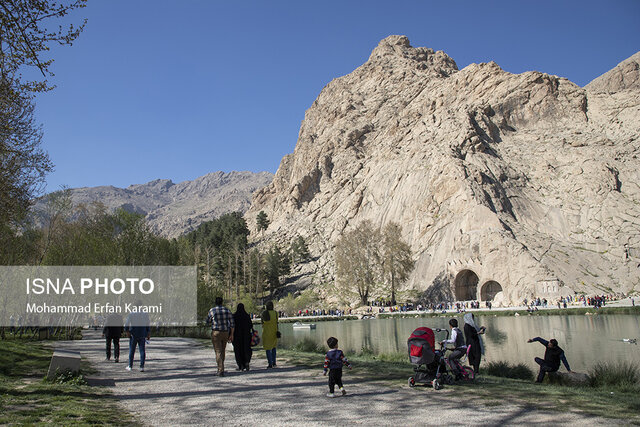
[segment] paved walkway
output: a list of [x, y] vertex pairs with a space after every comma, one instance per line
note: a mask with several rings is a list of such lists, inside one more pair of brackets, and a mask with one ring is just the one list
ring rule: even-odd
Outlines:
[[[320, 369], [313, 370], [296, 367], [279, 360], [277, 369], [267, 370], [265, 358], [261, 351], [255, 356], [249, 372], [236, 372], [232, 346], [228, 347], [225, 377], [215, 377], [215, 360], [211, 346], [205, 347], [194, 340], [183, 338], [153, 338], [147, 348], [146, 372], [132, 371], [125, 371], [129, 340], [123, 339], [120, 364], [104, 361], [104, 341], [98, 332], [85, 332], [85, 340], [62, 342], [56, 345], [81, 352], [99, 372], [90, 379], [93, 383], [109, 386], [126, 409], [137, 415], [142, 422], [151, 425], [352, 425], [503, 425], [563, 423], [586, 425], [612, 424], [611, 420], [605, 420], [569, 412], [554, 412], [546, 413], [505, 401], [501, 406], [487, 406], [481, 401], [466, 401], [453, 386], [437, 392], [427, 388], [412, 389], [402, 383], [393, 388], [370, 381], [356, 381], [347, 370], [343, 376], [348, 396], [332, 399], [325, 397], [327, 382]], [[407, 364], [407, 375], [412, 372]]]

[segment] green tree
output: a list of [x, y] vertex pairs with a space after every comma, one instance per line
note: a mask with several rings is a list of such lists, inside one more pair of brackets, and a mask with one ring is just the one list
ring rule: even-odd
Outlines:
[[250, 294], [246, 293], [241, 295], [238, 299], [238, 303], [243, 303], [248, 314], [249, 313], [258, 314], [260, 313], [260, 309], [258, 305], [257, 303], [256, 305], [256, 299]]
[[226, 298], [230, 303], [239, 300], [240, 296], [250, 291], [246, 280], [247, 272], [251, 278], [250, 258], [247, 254], [248, 248], [247, 240], [249, 233], [247, 225], [241, 213], [235, 212], [223, 215], [213, 220], [202, 223], [198, 228], [179, 239], [179, 247], [189, 247], [187, 251], [181, 249], [181, 259], [187, 259], [198, 267], [198, 277], [205, 285]]
[[317, 294], [310, 289], [306, 289], [297, 296], [291, 293], [278, 301], [278, 305], [288, 315], [296, 315], [299, 310], [312, 309], [316, 307], [319, 301]]
[[255, 299], [257, 299], [264, 289], [265, 278], [264, 271], [264, 255], [259, 250], [254, 248], [248, 253], [248, 272], [249, 292], [253, 294]]
[[[42, 132], [34, 120], [33, 93], [52, 89], [45, 78], [54, 75], [50, 70], [53, 59], [43, 57], [52, 45], [71, 45], [81, 32], [85, 25], [63, 27], [55, 23], [74, 10], [85, 6], [85, 0], [51, 2], [47, 0], [1, 0], [0, 5], [0, 243], [2, 247], [15, 236], [15, 225], [25, 217], [33, 199], [41, 192], [45, 175], [52, 170], [52, 164], [48, 156], [41, 147]], [[42, 75], [42, 79], [24, 80], [24, 71], [35, 69]], [[47, 28], [53, 25], [57, 27], [54, 31]]]
[[256, 218], [257, 224], [257, 230], [260, 231], [265, 231], [268, 227], [270, 223], [270, 222], [267, 215], [264, 211], [260, 211], [257, 216]]
[[337, 242], [335, 250], [336, 272], [336, 281], [340, 289], [348, 294], [354, 294], [358, 296], [362, 305], [366, 304], [372, 292], [378, 285], [382, 275], [381, 264], [382, 254], [380, 249], [381, 235], [380, 231], [374, 228], [370, 220], [364, 220], [353, 230], [344, 234]]
[[[65, 190], [49, 194], [46, 198], [45, 206], [42, 210], [26, 217], [20, 224], [20, 233], [16, 232], [14, 225], [4, 221], [0, 221], [0, 265], [14, 265], [31, 264], [36, 265], [41, 263], [46, 251], [47, 242], [51, 240], [51, 236], [57, 232], [63, 222], [71, 213], [70, 198], [65, 197], [69, 194]], [[5, 201], [1, 196], [0, 204]]]
[[58, 225], [53, 228], [49, 226], [45, 227], [45, 239], [43, 243], [43, 255], [42, 262], [46, 265], [112, 265], [118, 263], [118, 252], [116, 238], [112, 225], [112, 220], [103, 205], [93, 204], [88, 206], [82, 205], [75, 208], [71, 215], [58, 221]]
[[40, 193], [45, 175], [54, 168], [48, 156], [41, 147], [42, 132], [35, 123], [33, 113], [34, 107], [30, 100], [21, 95], [6, 88], [7, 83], [0, 80], [0, 226], [9, 227], [21, 221], [26, 215], [34, 197]]
[[147, 265], [153, 261], [153, 236], [145, 220], [143, 215], [127, 211], [123, 209], [117, 209], [113, 216], [113, 227], [117, 235], [118, 263], [121, 265]]
[[13, 265], [36, 264], [40, 261], [40, 244], [43, 239], [43, 233], [41, 229], [33, 227], [33, 224], [27, 224], [20, 234], [15, 234], [10, 228], [0, 232], [0, 236], [4, 236], [4, 238], [0, 252], [0, 265]]
[[[57, 21], [64, 18], [73, 11], [86, 6], [86, 0], [63, 1], [35, 0], [3, 0], [0, 4], [0, 79], [8, 84], [8, 88], [17, 92], [34, 92], [52, 89], [45, 78], [54, 74], [49, 70], [54, 59], [42, 57], [44, 53], [50, 51], [51, 45], [70, 45], [78, 38], [86, 23], [86, 18], [81, 25], [76, 27], [72, 24], [63, 27]], [[44, 79], [25, 81], [20, 71], [27, 68], [37, 69]], [[51, 24], [56, 28], [51, 30]]]
[[[41, 262], [46, 265], [178, 265], [180, 250], [177, 240], [168, 240], [153, 234], [148, 228], [143, 216], [125, 211], [121, 209], [109, 214], [103, 204], [95, 203], [87, 206], [82, 204], [76, 207], [72, 214], [73, 220], [67, 219], [59, 221], [53, 233], [46, 229], [41, 238], [46, 242], [46, 248]], [[45, 249], [45, 242], [40, 246]]]
[[282, 277], [286, 275], [290, 272], [290, 268], [289, 257], [287, 253], [283, 253], [277, 245], [274, 245], [268, 252], [265, 257], [265, 278], [269, 288], [270, 297], [273, 297], [275, 293], [280, 287], [283, 281]]
[[391, 222], [385, 227], [382, 233], [382, 270], [385, 283], [390, 287], [391, 295], [391, 302], [394, 306], [396, 302], [396, 292], [398, 285], [406, 281], [414, 266], [411, 250], [408, 244], [402, 240], [401, 234], [402, 230], [398, 224]]
[[42, 238], [40, 242], [40, 255], [37, 261], [38, 264], [42, 263], [54, 239], [66, 228], [66, 223], [69, 222], [73, 212], [73, 207], [71, 197], [70, 189], [64, 189], [62, 190], [53, 192], [47, 195], [44, 199], [45, 201], [44, 208], [34, 213], [34, 219], [43, 224], [42, 229]]
[[292, 256], [292, 263], [305, 262], [310, 256], [307, 244], [302, 236], [297, 236], [293, 241], [291, 245], [290, 252]]
[[297, 311], [296, 297], [292, 293], [288, 293], [285, 297], [280, 299], [277, 304], [280, 309], [285, 312], [286, 315], [289, 316], [295, 315]]

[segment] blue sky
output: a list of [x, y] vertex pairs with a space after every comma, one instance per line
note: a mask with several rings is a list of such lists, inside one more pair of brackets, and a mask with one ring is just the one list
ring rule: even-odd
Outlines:
[[43, 146], [55, 164], [55, 171], [47, 177], [47, 192], [64, 186], [75, 187], [103, 185], [127, 186], [160, 178], [184, 181], [218, 170], [276, 171], [282, 156], [293, 151], [304, 113], [327, 83], [358, 68], [381, 39], [392, 34], [407, 34], [413, 46], [425, 46], [444, 51], [462, 68], [471, 63], [494, 61], [507, 71], [517, 73], [532, 70], [563, 76], [582, 86], [640, 50], [640, 0], [564, 1], [323, 1], [107, 0], [89, 0], [89, 5], [74, 15], [88, 18], [86, 29], [73, 46], [52, 49], [55, 90], [37, 97], [37, 118], [44, 130]]

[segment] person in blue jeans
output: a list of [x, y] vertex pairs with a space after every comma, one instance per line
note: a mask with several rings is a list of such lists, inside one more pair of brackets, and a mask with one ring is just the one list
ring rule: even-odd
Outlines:
[[266, 307], [261, 316], [263, 329], [262, 336], [263, 347], [266, 353], [268, 364], [267, 369], [276, 368], [276, 350], [278, 339], [280, 337], [280, 333], [278, 329], [278, 314], [274, 309], [273, 301], [267, 301]]
[[[125, 369], [131, 372], [133, 365], [136, 346], [139, 347], [140, 355], [140, 371], [144, 372], [145, 359], [146, 355], [145, 350], [145, 340], [150, 339], [150, 322], [148, 314], [144, 312], [138, 311], [129, 314], [125, 322], [124, 330], [128, 333], [130, 338], [129, 347], [129, 361], [128, 365]], [[136, 301], [135, 306], [140, 308], [142, 305], [140, 301]]]

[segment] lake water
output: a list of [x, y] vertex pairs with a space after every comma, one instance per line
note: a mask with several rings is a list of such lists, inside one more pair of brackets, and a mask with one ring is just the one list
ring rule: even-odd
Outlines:
[[[544, 347], [538, 343], [526, 343], [527, 339], [539, 336], [546, 339], [556, 338], [566, 354], [572, 370], [583, 372], [588, 371], [597, 361], [629, 361], [640, 365], [640, 346], [622, 342], [622, 338], [640, 338], [640, 316], [607, 314], [594, 316], [582, 315], [550, 316], [526, 316], [512, 317], [476, 316], [476, 323], [488, 327], [484, 337], [486, 350], [483, 359], [483, 364], [487, 361], [501, 361], [522, 362], [534, 368], [533, 357], [544, 355]], [[347, 352], [358, 351], [364, 347], [372, 348], [376, 353], [407, 352], [406, 341], [413, 330], [421, 325], [433, 328], [447, 328], [449, 318], [440, 318], [399, 318], [341, 321], [316, 322], [317, 328], [313, 330], [293, 330], [291, 323], [280, 323], [280, 329], [283, 335], [281, 340], [284, 345], [288, 346], [305, 337], [309, 337], [326, 348], [326, 340], [330, 335], [338, 338], [340, 347]], [[460, 324], [463, 325], [462, 316], [456, 316]]]

